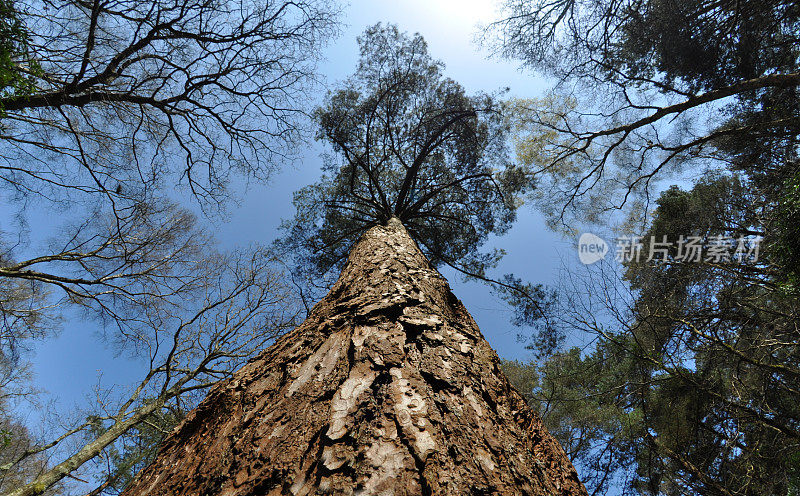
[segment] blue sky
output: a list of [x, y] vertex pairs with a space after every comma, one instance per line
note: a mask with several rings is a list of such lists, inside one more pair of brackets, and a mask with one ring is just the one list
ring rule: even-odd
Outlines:
[[[401, 30], [420, 33], [427, 41], [430, 55], [446, 63], [445, 75], [461, 83], [469, 92], [483, 91], [490, 92], [507, 87], [513, 96], [528, 97], [540, 95], [547, 87], [545, 81], [530, 74], [519, 71], [517, 63], [491, 58], [473, 41], [478, 31], [477, 25], [487, 23], [495, 18], [495, 2], [476, 0], [449, 0], [367, 1], [352, 1], [343, 18], [347, 24], [343, 33], [328, 49], [321, 71], [331, 86], [354, 72], [358, 58], [357, 37], [369, 26], [379, 22], [391, 22], [397, 24]], [[314, 142], [296, 168], [287, 168], [275, 177], [271, 184], [249, 189], [240, 207], [233, 212], [230, 221], [221, 228], [222, 239], [234, 244], [245, 244], [251, 241], [262, 242], [273, 239], [281, 218], [289, 218], [293, 212], [291, 203], [292, 193], [317, 177], [319, 173], [321, 147]], [[574, 255], [570, 244], [546, 228], [540, 215], [525, 207], [513, 231], [495, 242], [509, 253], [496, 274], [511, 272], [535, 282], [550, 282], [556, 277], [562, 257]], [[502, 357], [524, 359], [529, 355], [516, 340], [518, 330], [511, 325], [507, 308], [491, 294], [485, 285], [474, 283], [464, 284], [454, 272], [444, 270], [456, 294], [464, 303], [480, 326], [484, 334]]]
[[[330, 85], [342, 80], [354, 70], [358, 55], [356, 38], [365, 28], [378, 22], [395, 22], [402, 30], [421, 33], [428, 42], [430, 54], [446, 63], [446, 75], [461, 83], [471, 92], [488, 91], [509, 87], [512, 95], [530, 97], [541, 95], [546, 86], [542, 80], [519, 71], [515, 63], [488, 58], [473, 42], [479, 24], [494, 19], [494, 3], [490, 1], [468, 0], [441, 0], [371, 1], [357, 0], [346, 7], [343, 16], [345, 24], [342, 34], [327, 49], [319, 71]], [[33, 360], [37, 386], [48, 393], [44, 397], [54, 400], [58, 411], [68, 414], [78, 405], [84, 404], [101, 374], [103, 385], [126, 384], [138, 379], [141, 366], [116, 355], [99, 341], [95, 323], [73, 319], [64, 328], [59, 338], [38, 344]], [[292, 216], [291, 193], [314, 180], [319, 176], [321, 146], [311, 142], [298, 163], [284, 168], [267, 185], [252, 185], [240, 191], [238, 204], [229, 206], [229, 219], [215, 221], [215, 229], [226, 248], [259, 243], [268, 244], [278, 235], [276, 229], [282, 219]], [[566, 240], [546, 229], [541, 216], [524, 206], [511, 233], [493, 242], [509, 253], [496, 274], [511, 272], [533, 282], [553, 283], [557, 279], [562, 262], [574, 263], [577, 259], [573, 240]], [[485, 336], [501, 357], [525, 360], [530, 355], [516, 339], [519, 330], [510, 324], [508, 310], [483, 284], [463, 283], [454, 273], [445, 271], [455, 292], [475, 318]], [[35, 424], [35, 413], [31, 412], [30, 422]]]

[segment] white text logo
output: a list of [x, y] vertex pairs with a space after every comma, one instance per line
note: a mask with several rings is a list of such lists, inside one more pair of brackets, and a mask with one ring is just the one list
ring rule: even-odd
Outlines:
[[579, 258], [582, 263], [587, 265], [592, 264], [600, 260], [604, 259], [608, 252], [608, 245], [602, 238], [590, 233], [583, 233], [580, 237], [578, 243], [578, 250]]

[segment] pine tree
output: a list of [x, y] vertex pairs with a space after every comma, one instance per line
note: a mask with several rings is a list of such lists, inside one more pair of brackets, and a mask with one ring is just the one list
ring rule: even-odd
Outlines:
[[499, 369], [500, 362], [472, 318], [396, 217], [385, 223], [368, 229], [351, 251], [341, 275], [328, 294], [312, 309], [306, 321], [214, 390], [169, 436], [154, 462], [137, 477], [123, 496], [155, 495], [390, 494], [473, 494], [582, 495], [587, 494], [565, 454]]

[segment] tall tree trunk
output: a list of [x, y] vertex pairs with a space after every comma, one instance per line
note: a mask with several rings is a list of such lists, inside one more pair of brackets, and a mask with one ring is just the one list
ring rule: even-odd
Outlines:
[[216, 387], [169, 437], [153, 464], [142, 472], [123, 496], [328, 494], [401, 495], [440, 494], [586, 495], [585, 489], [564, 452], [500, 371], [497, 357], [460, 301], [453, 295], [446, 281], [427, 261], [398, 219], [391, 219], [387, 225], [371, 228], [354, 248], [340, 277], [328, 295], [316, 305], [305, 322], [240, 370], [232, 379]]

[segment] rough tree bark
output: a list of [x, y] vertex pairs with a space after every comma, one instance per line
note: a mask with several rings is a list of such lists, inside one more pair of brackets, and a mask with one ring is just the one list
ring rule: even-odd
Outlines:
[[460, 301], [453, 295], [446, 281], [427, 261], [398, 219], [391, 219], [386, 226], [372, 227], [352, 250], [342, 274], [330, 293], [314, 308], [305, 322], [240, 370], [232, 379], [217, 386], [169, 437], [153, 464], [141, 472], [123, 496], [192, 495], [248, 496], [285, 494], [444, 495], [491, 494], [578, 496], [587, 494], [565, 453], [500, 371], [497, 357]]

